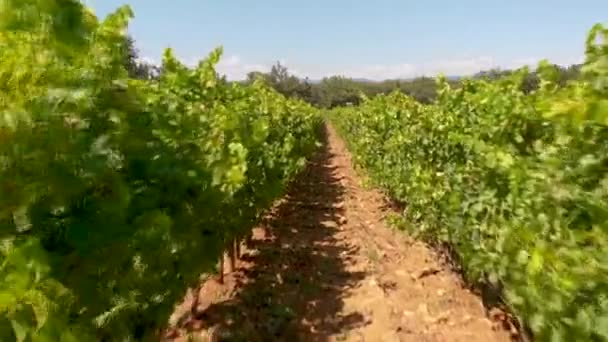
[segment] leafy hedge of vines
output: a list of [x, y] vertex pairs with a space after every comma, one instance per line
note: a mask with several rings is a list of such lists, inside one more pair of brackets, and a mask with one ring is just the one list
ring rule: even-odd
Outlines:
[[336, 109], [329, 114], [354, 152], [357, 163], [365, 167], [372, 178], [396, 199], [406, 204], [404, 215], [409, 229], [424, 236], [447, 243], [454, 248], [470, 281], [491, 282], [503, 289], [504, 299], [540, 341], [608, 341], [608, 29], [596, 24], [589, 34], [582, 79], [560, 88], [555, 82], [556, 72], [546, 61], [539, 66], [543, 78], [540, 89], [530, 94], [521, 93], [520, 85], [528, 71], [524, 68], [511, 77], [492, 82], [483, 80], [467, 80], [457, 89], [451, 89], [443, 78], [439, 80], [439, 98], [434, 104], [423, 105], [404, 95], [396, 93], [367, 100], [360, 106]]
[[320, 120], [316, 110], [301, 102], [289, 100], [258, 82], [250, 86], [228, 84], [217, 77], [214, 67], [221, 55], [219, 48], [194, 69], [186, 68], [167, 49], [159, 81], [130, 80], [124, 68], [126, 24], [133, 13], [125, 6], [101, 22], [77, 0], [9, 0], [0, 2], [0, 341], [109, 341], [158, 340], [157, 330], [166, 324], [168, 317], [189, 286], [197, 285], [201, 273], [212, 271], [223, 249], [233, 240], [246, 234], [264, 209], [280, 194], [293, 175], [300, 170], [317, 143], [316, 130]]

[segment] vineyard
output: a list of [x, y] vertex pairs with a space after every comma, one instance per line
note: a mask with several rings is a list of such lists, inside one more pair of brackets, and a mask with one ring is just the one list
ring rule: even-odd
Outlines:
[[400, 226], [413, 233], [450, 246], [471, 283], [491, 284], [540, 341], [591, 341], [608, 340], [608, 145], [608, 29], [597, 24], [589, 34], [582, 80], [560, 87], [555, 83], [555, 69], [545, 62], [540, 65], [541, 83], [539, 89], [527, 94], [522, 91], [522, 83], [528, 72], [525, 68], [510, 77], [493, 82], [483, 80], [465, 81], [459, 88], [452, 88], [440, 78], [438, 99], [435, 104], [423, 105], [400, 93], [369, 99], [359, 107], [335, 109], [331, 114], [355, 156], [357, 164], [363, 166], [378, 185], [406, 207]]
[[153, 340], [188, 287], [197, 285], [201, 273], [212, 272], [222, 252], [247, 235], [262, 211], [278, 197], [315, 147], [319, 118], [310, 105], [287, 99], [262, 84], [248, 86], [230, 85], [218, 78], [214, 69], [222, 50], [216, 50], [193, 70], [185, 67], [167, 50], [164, 56], [162, 77], [157, 81], [129, 80], [123, 65], [126, 26], [132, 14], [128, 7], [121, 8], [101, 22], [77, 1], [21, 1], [2, 1], [0, 18], [0, 238], [2, 242], [0, 258], [0, 341], [32, 341]]
[[[125, 65], [127, 28], [133, 13], [127, 5], [101, 20], [77, 0], [7, 0], [0, 2], [0, 341], [159, 341], [164, 334], [170, 318], [190, 288], [206, 296], [203, 277], [223, 272], [224, 253], [232, 255], [234, 275], [249, 279], [233, 286], [244, 300], [230, 302], [232, 328], [242, 323], [245, 340], [335, 340], [340, 333], [345, 339], [406, 340], [503, 340], [508, 333], [487, 326], [480, 298], [464, 290], [454, 274], [427, 245], [402, 239], [412, 236], [449, 251], [469, 283], [495, 294], [495, 305], [503, 305], [537, 341], [608, 341], [608, 28], [596, 24], [589, 33], [581, 79], [559, 83], [556, 68], [545, 61], [539, 65], [540, 84], [532, 90], [523, 86], [530, 72], [526, 67], [498, 80], [464, 80], [456, 86], [439, 77], [437, 100], [426, 105], [398, 91], [367, 98], [360, 105], [338, 107], [324, 112], [301, 100], [282, 95], [261, 78], [249, 83], [229, 82], [215, 71], [223, 52], [219, 47], [192, 69], [179, 61], [170, 48], [165, 51], [157, 79], [132, 79]], [[399, 235], [383, 226], [388, 211], [385, 199], [400, 209], [393, 224], [409, 233]], [[383, 193], [365, 190], [350, 163], [352, 159]], [[234, 260], [245, 240], [254, 240], [240, 270], [235, 271]], [[270, 227], [263, 237], [251, 237], [260, 226]], [[336, 132], [345, 140], [346, 150]]]

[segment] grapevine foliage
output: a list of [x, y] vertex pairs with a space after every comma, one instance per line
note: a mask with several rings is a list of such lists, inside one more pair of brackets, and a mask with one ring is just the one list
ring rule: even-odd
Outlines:
[[288, 100], [259, 82], [247, 87], [219, 80], [214, 68], [222, 53], [219, 48], [193, 69], [185, 67], [167, 49], [159, 81], [130, 80], [124, 67], [126, 26], [133, 13], [125, 6], [101, 21], [76, 0], [7, 0], [0, 2], [0, 341], [21, 341], [158, 340], [157, 333], [189, 286], [197, 284], [201, 273], [212, 271], [223, 249], [233, 240], [244, 236], [265, 208], [282, 192], [290, 178], [299, 170], [316, 145], [317, 112], [306, 104]]
[[332, 119], [348, 142], [357, 162], [368, 170], [370, 176], [396, 199], [406, 204], [404, 225], [416, 233], [449, 244], [456, 252], [468, 277], [474, 282], [492, 283], [503, 290], [505, 300], [540, 341], [591, 341], [608, 340], [608, 29], [597, 24], [589, 34], [582, 80], [560, 87], [554, 82], [557, 71], [545, 61], [538, 66], [543, 79], [540, 88], [531, 94], [523, 94], [520, 86], [528, 71], [522, 68], [513, 76], [493, 82], [482, 80], [467, 80], [458, 88], [452, 90], [444, 79], [439, 79], [439, 97], [435, 104], [424, 105], [403, 94], [395, 93], [365, 101], [360, 107], [340, 108], [331, 112]]

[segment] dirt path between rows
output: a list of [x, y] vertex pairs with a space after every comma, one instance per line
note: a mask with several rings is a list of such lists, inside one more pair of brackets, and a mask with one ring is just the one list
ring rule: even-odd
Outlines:
[[[291, 186], [288, 195], [278, 202], [254, 232], [253, 239], [246, 249], [236, 271], [226, 276], [225, 284], [220, 285], [215, 278], [204, 282], [200, 293], [201, 299], [197, 314], [181, 325], [181, 336], [172, 340], [187, 341], [186, 334], [199, 341], [465, 341], [511, 341], [510, 333], [489, 319], [480, 299], [464, 287], [459, 276], [452, 271], [432, 249], [387, 226], [383, 221], [391, 210], [380, 192], [364, 187], [351, 164], [351, 158], [342, 141], [330, 126], [326, 128], [324, 146], [308, 167]], [[180, 311], [185, 313], [189, 304], [187, 298]]]

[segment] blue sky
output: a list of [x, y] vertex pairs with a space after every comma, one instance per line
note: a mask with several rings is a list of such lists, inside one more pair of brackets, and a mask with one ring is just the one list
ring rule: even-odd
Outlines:
[[464, 75], [495, 67], [510, 68], [535, 63], [545, 57], [560, 65], [582, 61], [586, 33], [595, 22], [608, 23], [608, 0], [421, 0], [417, 1], [395, 0], [309, 0], [303, 1], [269, 0], [84, 0], [101, 18], [121, 5], [129, 4], [136, 13], [129, 30], [135, 38], [142, 58], [159, 62], [164, 47], [172, 47], [185, 63], [194, 64], [215, 47], [223, 45], [224, 57], [217, 69], [232, 79], [241, 79], [251, 70], [267, 70], [277, 60], [283, 61], [294, 74], [315, 79], [334, 74], [374, 79], [405, 78], [442, 72], [451, 75]]

